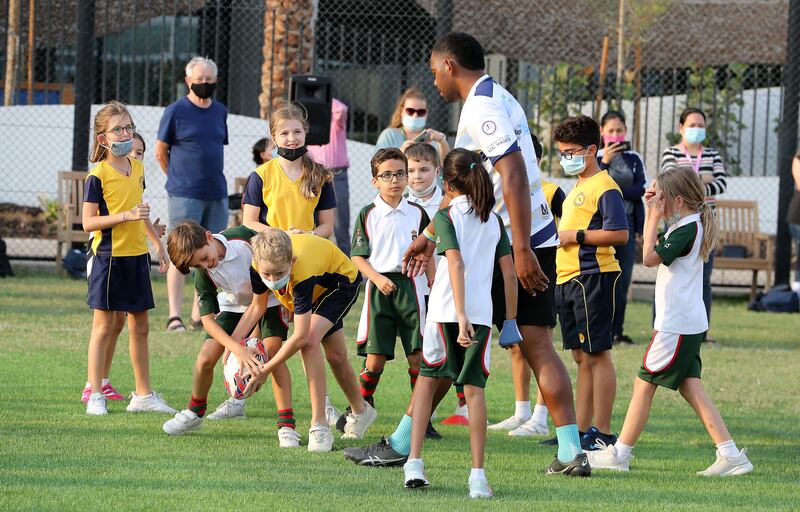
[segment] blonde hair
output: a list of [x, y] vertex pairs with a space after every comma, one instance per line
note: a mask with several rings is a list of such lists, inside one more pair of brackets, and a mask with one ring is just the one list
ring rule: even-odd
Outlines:
[[[319, 195], [324, 184], [331, 181], [331, 174], [325, 167], [315, 162], [306, 154], [301, 159], [302, 173], [300, 179], [300, 191], [302, 196], [307, 199], [312, 199]], [[308, 134], [309, 130], [306, 111], [297, 104], [288, 102], [283, 102], [281, 106], [275, 110], [270, 117], [269, 126], [271, 138], [275, 142], [275, 135], [280, 124], [288, 120], [296, 120], [300, 122], [305, 133]]]
[[410, 98], [421, 100], [427, 103], [427, 99], [423, 93], [416, 87], [413, 86], [406, 89], [399, 98], [391, 118], [389, 126], [393, 128], [402, 128], [402, 117], [405, 101]]
[[274, 264], [281, 264], [291, 261], [292, 255], [292, 243], [288, 234], [279, 228], [269, 227], [251, 239], [251, 244], [253, 255], [253, 261], [257, 263], [262, 260], [267, 260]]
[[106, 159], [108, 154], [108, 149], [100, 144], [97, 139], [99, 134], [104, 134], [109, 130], [111, 118], [117, 116], [127, 114], [133, 124], [132, 117], [127, 109], [126, 105], [118, 101], [111, 100], [105, 106], [98, 111], [94, 119], [94, 143], [90, 158], [90, 162], [95, 163]]
[[700, 249], [701, 257], [706, 261], [716, 245], [717, 231], [714, 213], [705, 201], [705, 190], [701, 179], [694, 169], [689, 167], [678, 167], [667, 170], [658, 176], [658, 183], [663, 193], [673, 206], [677, 197], [682, 197], [686, 208], [700, 213], [701, 221], [703, 228], [703, 237]]
[[170, 233], [167, 239], [167, 250], [169, 257], [173, 264], [181, 273], [185, 275], [189, 273], [190, 262], [195, 252], [205, 247], [208, 243], [206, 236], [207, 230], [195, 221], [188, 220], [180, 223], [175, 226]]

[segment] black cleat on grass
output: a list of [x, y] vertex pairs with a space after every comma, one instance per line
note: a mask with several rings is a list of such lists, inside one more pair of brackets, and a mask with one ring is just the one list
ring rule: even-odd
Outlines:
[[349, 460], [360, 466], [375, 467], [383, 467], [402, 466], [408, 459], [408, 455], [402, 455], [394, 450], [386, 437], [382, 437], [378, 443], [362, 447], [351, 447], [343, 449], [343, 455]]
[[566, 464], [562, 463], [556, 456], [551, 464], [544, 472], [546, 475], [557, 474], [562, 474], [570, 476], [587, 477], [591, 477], [591, 468], [589, 464], [587, 455], [582, 453], [575, 456], [575, 457], [570, 463]]
[[443, 437], [434, 427], [429, 420], [426, 431], [425, 436], [426, 439], [437, 440], [441, 440]]

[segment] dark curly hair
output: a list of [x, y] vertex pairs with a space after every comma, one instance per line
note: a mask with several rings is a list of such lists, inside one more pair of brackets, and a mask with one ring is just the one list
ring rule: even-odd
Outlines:
[[599, 124], [589, 116], [579, 115], [581, 116], [571, 117], [564, 120], [553, 129], [553, 138], [556, 142], [578, 144], [584, 147], [592, 145], [599, 147], [601, 139]]
[[390, 160], [399, 160], [403, 162], [407, 171], [407, 156], [398, 148], [382, 148], [375, 153], [370, 162], [372, 176], [377, 178], [378, 167], [384, 162]]

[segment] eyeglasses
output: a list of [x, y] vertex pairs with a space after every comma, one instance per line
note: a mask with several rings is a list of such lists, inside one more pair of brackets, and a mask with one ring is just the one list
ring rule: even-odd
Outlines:
[[[559, 159], [563, 159], [568, 161], [572, 159], [573, 156], [576, 156], [576, 152], [582, 151], [583, 150], [588, 149], [589, 146], [584, 146], [582, 149], [563, 151], [556, 150], [555, 154]], [[580, 156], [582, 155], [577, 155]]]
[[136, 126], [131, 124], [126, 126], [118, 126], [110, 129], [105, 133], [112, 133], [116, 136], [121, 136], [125, 132], [132, 135], [136, 132]]
[[391, 172], [385, 172], [376, 176], [376, 177], [385, 182], [392, 182], [394, 178], [397, 178], [398, 182], [406, 179], [408, 174], [406, 171], [398, 171], [393, 173]]
[[426, 116], [428, 110], [424, 108], [422, 109], [415, 109], [406, 107], [404, 110], [405, 114], [409, 116], [416, 117], [422, 117]]

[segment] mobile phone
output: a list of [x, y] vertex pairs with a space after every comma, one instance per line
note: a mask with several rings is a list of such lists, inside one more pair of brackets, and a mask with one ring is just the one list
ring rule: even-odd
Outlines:
[[415, 143], [426, 142], [429, 138], [427, 129], [425, 129], [412, 141]]
[[619, 147], [621, 151], [630, 151], [631, 149], [631, 142], [629, 141], [624, 141], [620, 143]]

